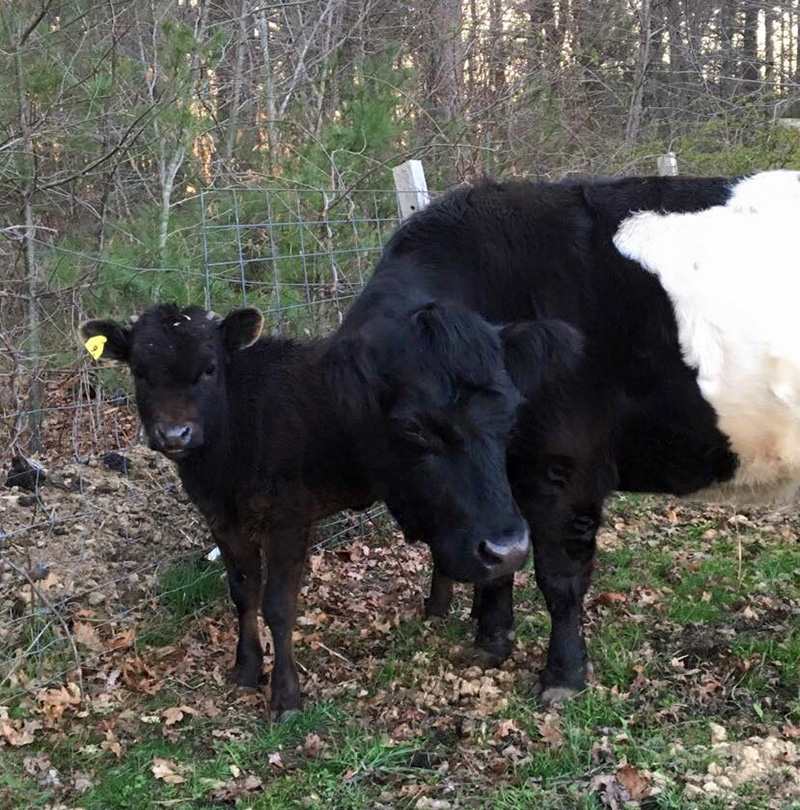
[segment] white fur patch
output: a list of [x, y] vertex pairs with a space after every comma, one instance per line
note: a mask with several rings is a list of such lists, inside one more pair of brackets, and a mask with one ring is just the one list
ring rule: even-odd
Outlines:
[[785, 209], [790, 206], [800, 209], [800, 171], [776, 170], [758, 173], [739, 181], [731, 187], [731, 195], [725, 207], [742, 212], [756, 213], [768, 211], [778, 207]]
[[800, 172], [771, 172], [749, 178], [734, 187], [728, 204], [689, 214], [638, 213], [623, 221], [613, 241], [619, 251], [657, 276], [671, 299], [677, 322], [682, 352], [687, 363], [697, 370], [701, 393], [717, 412], [719, 428], [728, 438], [741, 463], [734, 479], [715, 493], [729, 500], [769, 501], [794, 499], [800, 491], [800, 264], [796, 233], [800, 223]]

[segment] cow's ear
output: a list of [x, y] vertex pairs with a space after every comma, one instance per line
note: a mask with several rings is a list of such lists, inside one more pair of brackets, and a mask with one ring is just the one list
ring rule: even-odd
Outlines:
[[534, 396], [544, 385], [561, 383], [574, 372], [583, 354], [583, 341], [581, 332], [561, 320], [541, 320], [543, 321], [515, 323], [500, 328], [500, 337], [503, 344], [505, 368], [520, 393], [527, 398]]
[[112, 320], [90, 320], [81, 324], [79, 328], [81, 339], [86, 349], [96, 361], [100, 359], [128, 362], [130, 357], [130, 329]]
[[264, 320], [262, 314], [255, 308], [248, 307], [234, 310], [225, 317], [220, 324], [220, 328], [225, 346], [230, 352], [250, 347], [260, 337], [263, 327]]
[[325, 373], [336, 403], [344, 413], [362, 416], [368, 413], [374, 413], [379, 406], [380, 392], [382, 385], [374, 352], [370, 343], [361, 333], [335, 339], [325, 353]]

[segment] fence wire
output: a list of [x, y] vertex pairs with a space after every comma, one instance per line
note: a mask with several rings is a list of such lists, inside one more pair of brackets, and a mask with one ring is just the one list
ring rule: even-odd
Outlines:
[[[348, 305], [363, 287], [387, 238], [399, 222], [396, 190], [336, 192], [305, 189], [222, 188], [202, 190], [195, 199], [194, 247], [203, 267], [154, 268], [109, 261], [63, 244], [42, 243], [51, 272], [48, 306], [43, 306], [46, 339], [38, 356], [31, 357], [24, 330], [6, 328], [0, 354], [0, 474], [0, 586], [0, 696], [11, 699], [69, 674], [89, 672], [121, 647], [140, 644], [174, 622], [174, 610], [195, 610], [223, 592], [221, 567], [205, 560], [213, 545], [203, 522], [182, 491], [172, 464], [144, 447], [126, 370], [97, 367], [90, 363], [75, 337], [78, 324], [88, 315], [127, 319], [152, 302], [167, 300], [201, 304], [221, 312], [245, 304], [262, 309], [269, 333], [295, 337], [318, 337], [337, 328]], [[315, 551], [387, 528], [384, 508], [378, 505], [365, 513], [337, 515], [316, 528]], [[0, 326], [21, 321], [13, 308], [0, 309]], [[31, 454], [30, 423], [39, 424], [40, 448]], [[32, 399], [34, 382], [41, 387], [41, 402]], [[35, 464], [37, 479], [32, 481], [28, 462]]]

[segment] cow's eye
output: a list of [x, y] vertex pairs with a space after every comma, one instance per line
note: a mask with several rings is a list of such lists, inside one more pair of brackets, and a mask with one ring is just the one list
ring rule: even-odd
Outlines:
[[420, 451], [424, 451], [431, 448], [434, 438], [427, 433], [419, 422], [413, 419], [395, 420], [395, 428], [400, 438], [409, 446]]
[[216, 365], [212, 362], [207, 365], [204, 370], [204, 374], [207, 376], [211, 376], [215, 373], [216, 369]]

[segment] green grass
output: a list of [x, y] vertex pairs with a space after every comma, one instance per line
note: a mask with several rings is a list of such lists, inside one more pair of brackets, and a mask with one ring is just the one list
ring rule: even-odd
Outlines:
[[[90, 773], [92, 788], [66, 799], [66, 806], [95, 810], [244, 807], [254, 810], [348, 810], [426, 807], [425, 802], [448, 801], [451, 808], [492, 806], [501, 810], [603, 808], [602, 779], [612, 780], [623, 762], [659, 778], [660, 791], [646, 801], [647, 810], [768, 808], [771, 786], [747, 784], [728, 797], [688, 796], [685, 783], [699, 784], [715, 757], [708, 723], [724, 725], [730, 740], [766, 735], [800, 723], [800, 628], [798, 621], [800, 551], [756, 526], [740, 531], [715, 514], [683, 516], [677, 526], [666, 522], [661, 501], [632, 495], [610, 504], [610, 519], [620, 521], [617, 541], [601, 554], [587, 606], [587, 640], [598, 684], [556, 712], [546, 715], [530, 696], [550, 623], [532, 576], [516, 590], [518, 653], [505, 681], [497, 681], [507, 701], [496, 710], [471, 715], [473, 703], [450, 699], [448, 690], [468, 665], [453, 656], [470, 646], [475, 624], [467, 619], [472, 589], [459, 587], [450, 617], [442, 622], [407, 617], [387, 634], [361, 638], [359, 630], [321, 630], [325, 648], [297, 647], [306, 691], [313, 675], [326, 684], [332, 664], [371, 662], [346, 689], [309, 701], [307, 709], [279, 727], [268, 724], [259, 705], [227, 704], [220, 690], [195, 692], [204, 674], [171, 680], [158, 695], [135, 694], [127, 705], [131, 727], [119, 759], [101, 747], [103, 735], [96, 725], [66, 725], [57, 736], [39, 735], [34, 745], [15, 750], [0, 747], [0, 808], [42, 808], [65, 798], [56, 791], [43, 789], [22, 765], [25, 757], [46, 755], [65, 783], [76, 772]], [[194, 627], [196, 643], [209, 643], [193, 618], [200, 614], [226, 625], [233, 621], [220, 568], [197, 562], [171, 569], [162, 574], [162, 618], [144, 635], [156, 661], [160, 639], [174, 651], [181, 634]], [[202, 698], [212, 695], [222, 709], [217, 717], [186, 717], [172, 733], [139, 719]], [[221, 783], [237, 785], [233, 772], [259, 778], [259, 789], [231, 798], [215, 793]], [[186, 781], [173, 786], [153, 777], [153, 759], [169, 759]], [[28, 703], [10, 705], [11, 718], [35, 718]], [[311, 734], [325, 743], [319, 756], [304, 748]], [[440, 680], [445, 686], [432, 703], [420, 699]], [[561, 743], [546, 741], [547, 722], [556, 724]], [[508, 737], [497, 737], [501, 722], [514, 723]], [[331, 596], [325, 610], [342, 610], [341, 603]], [[402, 724], [406, 731], [396, 738], [392, 731]], [[614, 600], [596, 599], [613, 592]]]
[[181, 563], [169, 568], [160, 576], [160, 602], [169, 609], [174, 619], [179, 620], [210, 607], [226, 597], [227, 585], [222, 565], [218, 563], [208, 563], [205, 559], [200, 559]]

